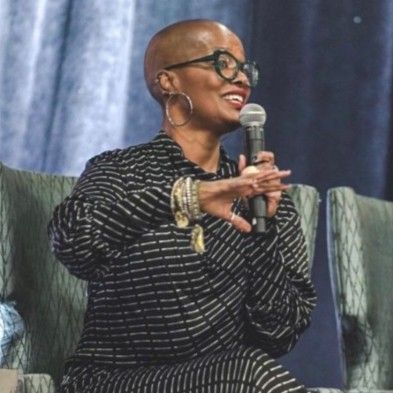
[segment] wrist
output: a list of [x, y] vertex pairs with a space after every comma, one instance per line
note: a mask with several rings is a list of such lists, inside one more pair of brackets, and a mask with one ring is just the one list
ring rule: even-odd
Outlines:
[[201, 211], [205, 212], [205, 208], [208, 203], [209, 199], [211, 199], [211, 182], [205, 181], [200, 181], [198, 187], [198, 196], [199, 206]]
[[224, 185], [225, 185], [224, 181], [220, 180], [213, 181], [199, 181], [198, 194], [199, 204], [201, 211], [206, 212], [206, 208], [213, 202], [217, 200], [217, 198], [221, 196], [225, 191]]

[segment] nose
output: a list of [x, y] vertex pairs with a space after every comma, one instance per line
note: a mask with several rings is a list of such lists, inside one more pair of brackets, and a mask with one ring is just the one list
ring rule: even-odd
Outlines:
[[234, 79], [232, 83], [250, 88], [251, 86], [250, 81], [248, 77], [244, 72], [243, 70], [239, 70], [237, 75], [235, 79]]

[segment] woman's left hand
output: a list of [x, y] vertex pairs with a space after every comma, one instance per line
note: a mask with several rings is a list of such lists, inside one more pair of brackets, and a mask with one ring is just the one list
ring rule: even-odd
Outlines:
[[[257, 160], [259, 164], [253, 168], [257, 168], [261, 172], [274, 169], [272, 170], [280, 171], [275, 164], [274, 153], [267, 151], [262, 151], [257, 154]], [[263, 194], [266, 200], [266, 214], [268, 218], [272, 217], [276, 214], [282, 195], [282, 191], [276, 191], [272, 192], [267, 192]], [[246, 166], [246, 157], [242, 153], [239, 157], [239, 161], [238, 168], [241, 175], [244, 171], [249, 171], [252, 166]], [[281, 179], [273, 180], [270, 181], [278, 184], [281, 183]]]

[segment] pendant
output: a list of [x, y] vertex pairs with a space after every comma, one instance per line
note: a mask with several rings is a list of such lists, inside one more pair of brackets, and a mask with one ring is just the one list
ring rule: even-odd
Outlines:
[[194, 251], [199, 254], [201, 254], [205, 252], [204, 236], [204, 232], [202, 226], [198, 224], [196, 224], [193, 228], [191, 234], [191, 246]]
[[189, 220], [187, 216], [188, 215], [186, 215], [180, 211], [177, 211], [175, 214], [175, 219], [177, 227], [182, 228], [186, 228], [189, 224]]

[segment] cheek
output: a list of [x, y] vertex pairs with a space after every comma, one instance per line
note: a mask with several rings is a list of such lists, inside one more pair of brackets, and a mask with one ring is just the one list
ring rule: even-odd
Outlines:
[[220, 87], [216, 82], [215, 84], [211, 83], [201, 83], [197, 89], [190, 90], [190, 94], [192, 94], [192, 99], [195, 103], [197, 105], [206, 109], [213, 108], [214, 104], [217, 104], [220, 100]]
[[193, 103], [194, 109], [197, 112], [211, 112], [218, 111], [221, 100], [221, 96], [227, 82], [226, 82], [216, 74], [214, 70], [200, 70], [199, 74], [194, 73], [191, 77], [184, 81], [184, 91], [191, 99]]

